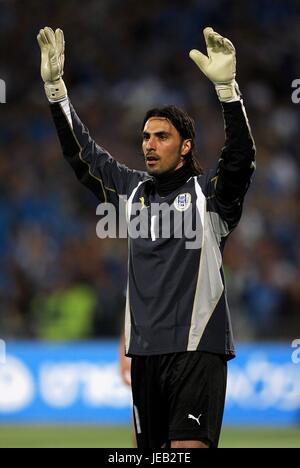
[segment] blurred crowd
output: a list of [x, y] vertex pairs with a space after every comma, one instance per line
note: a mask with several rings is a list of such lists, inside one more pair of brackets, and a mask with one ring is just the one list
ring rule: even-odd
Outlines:
[[292, 81], [300, 77], [300, 6], [298, 1], [255, 0], [244, 4], [234, 0], [185, 0], [140, 2], [131, 0], [87, 0], [83, 3], [75, 0], [43, 2], [36, 0], [1, 0], [0, 5], [0, 77], [7, 83], [7, 104], [0, 104], [0, 256], [0, 338], [80, 339], [117, 335], [119, 331], [124, 306], [127, 260], [127, 240], [99, 240], [96, 236], [96, 199], [77, 182], [71, 170], [63, 160], [39, 74], [40, 58], [35, 36], [43, 26], [61, 27], [65, 31], [66, 47], [65, 79], [72, 103], [94, 138], [117, 159], [132, 168], [143, 169], [140, 127], [143, 116], [151, 106], [173, 103], [186, 109], [196, 121], [199, 158], [204, 169], [213, 166], [217, 160], [224, 142], [224, 132], [221, 110], [212, 86], [188, 58], [190, 48], [205, 48], [201, 29], [209, 25], [232, 40], [237, 50], [238, 78], [257, 147], [257, 172], [246, 199], [243, 219], [226, 246], [225, 265], [230, 306], [233, 314], [235, 334], [239, 340], [264, 339], [293, 339], [300, 330], [300, 249], [299, 245], [300, 185], [300, 107], [292, 102]]

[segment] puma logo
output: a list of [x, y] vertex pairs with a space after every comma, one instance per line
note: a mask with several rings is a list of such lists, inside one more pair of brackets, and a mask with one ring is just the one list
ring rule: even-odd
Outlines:
[[143, 196], [139, 198], [140, 202], [142, 206], [141, 209], [146, 208], [147, 208], [149, 207], [145, 205], [145, 199]]
[[199, 421], [202, 415], [201, 413], [198, 417], [199, 418], [197, 418], [191, 414], [189, 414], [188, 417], [188, 419], [192, 419], [196, 421], [199, 425], [199, 427], [201, 423], [199, 422], [201, 421]]

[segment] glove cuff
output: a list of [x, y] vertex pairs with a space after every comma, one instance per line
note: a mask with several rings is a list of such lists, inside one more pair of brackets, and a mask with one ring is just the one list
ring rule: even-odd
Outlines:
[[237, 101], [241, 99], [241, 95], [238, 84], [234, 79], [232, 82], [226, 83], [221, 83], [215, 84], [215, 88], [219, 99], [222, 102], [230, 102]]
[[67, 95], [67, 90], [64, 81], [60, 78], [59, 80], [52, 82], [46, 82], [44, 86], [46, 95], [49, 101], [51, 102], [55, 102], [63, 100]]

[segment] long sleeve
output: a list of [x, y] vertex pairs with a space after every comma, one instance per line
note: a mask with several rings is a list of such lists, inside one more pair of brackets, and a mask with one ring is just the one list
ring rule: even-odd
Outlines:
[[217, 169], [213, 176], [209, 182], [209, 194], [214, 198], [213, 202], [215, 208], [231, 230], [236, 226], [241, 216], [244, 197], [249, 187], [253, 173], [255, 169], [255, 158], [256, 150], [245, 109], [242, 101], [227, 103], [222, 103], [225, 127], [226, 140], [221, 156], [218, 162]]
[[68, 98], [58, 103], [54, 103], [50, 104], [50, 108], [61, 145], [64, 157], [73, 169], [79, 181], [93, 192], [101, 202], [109, 202], [118, 207], [119, 195], [129, 195], [134, 187], [141, 181], [149, 177], [146, 172], [131, 170], [124, 165], [120, 164], [104, 149], [95, 143], [95, 142], [90, 136], [88, 130], [80, 120]]

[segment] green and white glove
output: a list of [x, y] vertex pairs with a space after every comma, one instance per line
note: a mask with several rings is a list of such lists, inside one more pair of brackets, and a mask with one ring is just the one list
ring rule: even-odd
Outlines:
[[39, 45], [41, 50], [41, 75], [44, 82], [45, 90], [48, 100], [52, 102], [60, 101], [67, 96], [67, 90], [64, 82], [62, 78], [64, 71], [64, 50], [65, 44], [63, 31], [60, 29], [56, 29], [55, 33], [50, 27], [46, 27], [40, 30], [37, 39]]
[[228, 102], [240, 99], [240, 94], [238, 86], [235, 80], [236, 72], [236, 54], [234, 46], [228, 39], [223, 37], [212, 29], [211, 27], [206, 27], [203, 32], [207, 48], [207, 56], [196, 50], [191, 50], [189, 56], [206, 76], [214, 83], [218, 96], [220, 101]]

